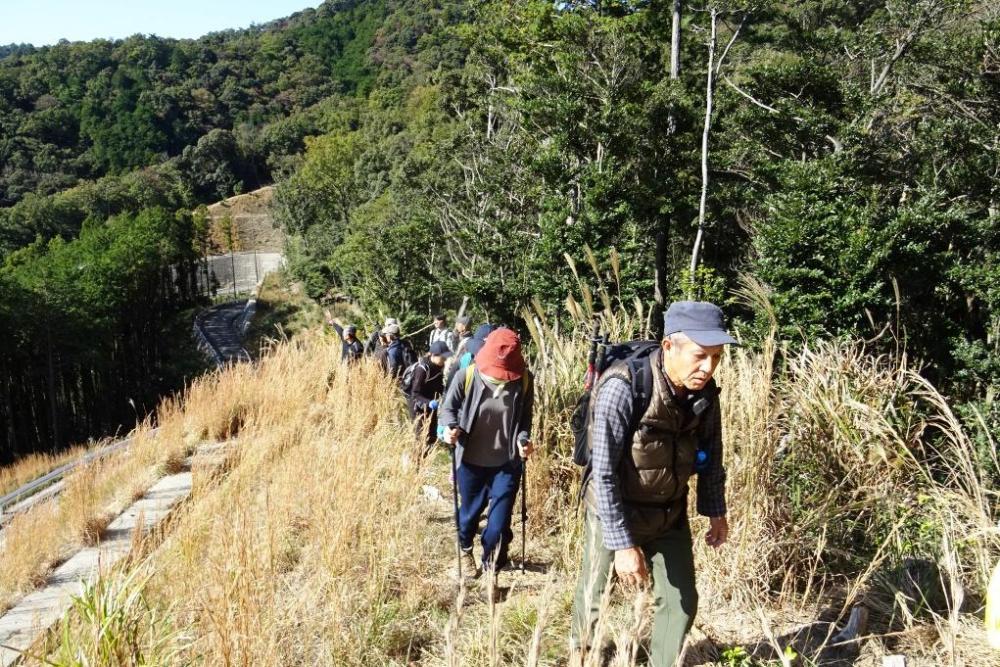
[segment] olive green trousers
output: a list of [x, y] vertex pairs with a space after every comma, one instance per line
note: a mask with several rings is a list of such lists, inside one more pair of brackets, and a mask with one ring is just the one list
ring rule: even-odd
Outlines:
[[[690, 529], [685, 520], [682, 526], [671, 530], [666, 534], [642, 545], [652, 582], [654, 616], [650, 649], [650, 666], [655, 667], [672, 667], [681, 651], [686, 634], [690, 629], [696, 613], [698, 600]], [[593, 636], [601, 606], [602, 596], [613, 573], [614, 551], [605, 548], [599, 519], [589, 508], [586, 516], [585, 539], [582, 568], [575, 593], [570, 643], [574, 650], [591, 648], [600, 649]]]

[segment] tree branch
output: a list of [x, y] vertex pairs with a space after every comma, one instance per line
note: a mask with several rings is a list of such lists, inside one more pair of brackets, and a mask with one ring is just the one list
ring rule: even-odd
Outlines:
[[[764, 110], [772, 114], [779, 114], [780, 110], [765, 103], [757, 99], [731, 81], [727, 76], [723, 76], [724, 82], [735, 91], [749, 101]], [[839, 153], [843, 147], [841, 141], [835, 137], [830, 135], [824, 135], [825, 139], [832, 144], [835, 153]], [[804, 124], [807, 122], [801, 117], [793, 114], [790, 118], [800, 124]]]

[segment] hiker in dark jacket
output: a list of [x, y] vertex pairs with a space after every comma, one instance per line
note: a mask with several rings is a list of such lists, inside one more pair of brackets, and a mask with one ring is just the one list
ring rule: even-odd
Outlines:
[[601, 376], [593, 391], [592, 419], [590, 425], [591, 471], [585, 482], [586, 524], [583, 561], [573, 606], [570, 667], [584, 665], [588, 650], [600, 651], [593, 636], [603, 593], [613, 573], [626, 588], [637, 589], [652, 583], [654, 613], [649, 664], [653, 667], [673, 666], [695, 617], [698, 602], [691, 536], [687, 518], [688, 480], [697, 472], [697, 511], [711, 520], [705, 539], [709, 546], [720, 547], [728, 538], [720, 408], [713, 376], [725, 345], [737, 342], [724, 330], [722, 310], [710, 303], [685, 301], [672, 303], [665, 315], [665, 334], [660, 346], [643, 361], [651, 379], [649, 393], [645, 398], [633, 392], [630, 369], [623, 361], [612, 364]]
[[413, 371], [413, 377], [407, 392], [410, 414], [415, 423], [415, 431], [418, 438], [423, 438], [427, 446], [433, 445], [436, 440], [438, 403], [444, 392], [444, 384], [443, 367], [446, 359], [451, 356], [451, 352], [443, 341], [437, 341], [431, 344], [429, 354], [419, 361]]
[[450, 385], [441, 408], [440, 419], [446, 427], [446, 441], [456, 447], [457, 474], [456, 482], [461, 500], [459, 515], [459, 534], [463, 571], [477, 577], [480, 568], [473, 554], [473, 542], [482, 513], [489, 506], [486, 526], [481, 537], [483, 552], [480, 561], [484, 570], [494, 574], [508, 563], [508, 547], [513, 538], [511, 523], [515, 500], [523, 468], [520, 454], [527, 456], [533, 451], [530, 439], [519, 447], [519, 435], [531, 433], [533, 409], [533, 382], [522, 355], [518, 335], [510, 329], [502, 328], [491, 333], [468, 371], [456, 375]]
[[328, 311], [326, 310], [327, 322], [336, 332], [341, 342], [341, 362], [351, 362], [357, 360], [362, 356], [364, 348], [362, 344], [356, 337], [357, 331], [356, 327], [350, 323], [344, 327], [334, 320]]
[[392, 325], [398, 325], [397, 318], [386, 318], [382, 329], [375, 329], [364, 344], [364, 354], [369, 355], [378, 356], [380, 348], [385, 347], [386, 343], [384, 339], [384, 329]]
[[363, 354], [363, 344], [356, 338], [357, 331], [356, 326], [349, 324], [343, 329], [342, 338], [342, 361], [348, 362], [352, 362], [361, 358]]
[[390, 377], [398, 380], [402, 375], [406, 367], [404, 349], [402, 342], [400, 340], [400, 327], [396, 324], [392, 324], [385, 327], [382, 331], [383, 337], [386, 342], [384, 349], [384, 356], [379, 357], [385, 371]]

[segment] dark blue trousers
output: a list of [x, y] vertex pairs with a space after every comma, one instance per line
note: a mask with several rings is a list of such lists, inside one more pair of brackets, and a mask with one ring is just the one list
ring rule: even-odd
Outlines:
[[482, 563], [486, 570], [496, 554], [496, 570], [508, 564], [508, 548], [514, 536], [511, 527], [513, 510], [522, 472], [521, 460], [515, 459], [500, 467], [484, 467], [462, 462], [457, 469], [457, 481], [460, 498], [459, 521], [459, 535], [462, 549], [472, 548], [481, 516], [488, 506], [487, 523], [481, 538], [483, 550]]

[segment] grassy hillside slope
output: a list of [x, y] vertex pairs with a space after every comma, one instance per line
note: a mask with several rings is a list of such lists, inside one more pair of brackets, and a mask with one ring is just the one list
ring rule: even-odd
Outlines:
[[[529, 469], [528, 573], [502, 572], [503, 602], [490, 607], [473, 588], [461, 596], [449, 577], [453, 554], [448, 457], [442, 452], [422, 461], [396, 389], [372, 365], [344, 368], [328, 338], [316, 332], [276, 346], [260, 363], [229, 368], [194, 382], [182, 404], [170, 409], [160, 422], [177, 442], [234, 439], [233, 454], [218, 476], [196, 480], [196, 492], [171, 523], [160, 546], [140, 551], [126, 568], [108, 573], [82, 597], [63, 629], [53, 635], [46, 650], [53, 664], [271, 665], [563, 665], [571, 589], [579, 566], [580, 534], [575, 505], [578, 475], [567, 457], [566, 415], [582, 362], [583, 318], [578, 332], [558, 335], [540, 319], [534, 334], [539, 416], [536, 436], [544, 446]], [[985, 488], [968, 439], [937, 392], [896, 360], [867, 358], [859, 346], [824, 344], [791, 357], [777, 345], [758, 353], [733, 348], [720, 368], [733, 536], [721, 552], [696, 546], [702, 604], [687, 663], [736, 665], [795, 664], [879, 664], [884, 653], [905, 653], [911, 665], [1000, 664], [986, 646], [980, 618], [985, 578], [999, 547], [993, 491]], [[621, 650], [613, 664], [632, 664], [633, 646], [648, 633], [647, 599], [624, 600], [616, 593], [614, 619], [604, 632]], [[872, 611], [867, 636], [836, 648], [829, 639], [857, 602]], [[604, 324], [623, 337], [643, 318], [622, 313]], [[705, 531], [704, 521], [694, 519], [695, 534]]]

